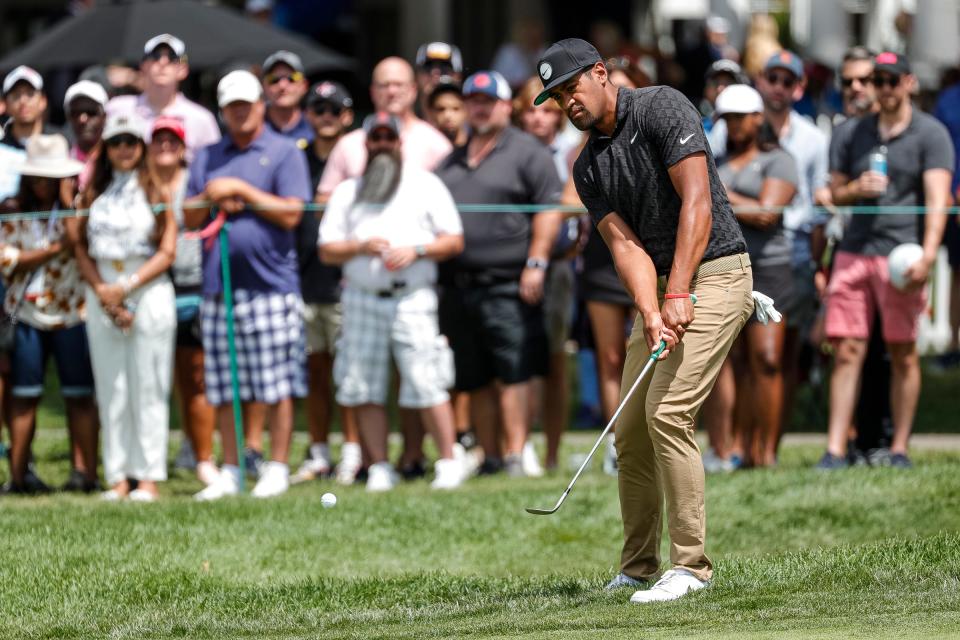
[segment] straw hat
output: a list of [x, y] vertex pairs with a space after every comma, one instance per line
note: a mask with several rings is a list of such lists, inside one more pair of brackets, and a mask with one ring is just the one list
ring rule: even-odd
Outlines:
[[51, 178], [63, 178], [78, 175], [82, 170], [85, 164], [69, 157], [69, 147], [66, 138], [59, 134], [44, 135], [40, 134], [29, 138], [26, 144], [26, 160], [17, 168], [22, 175]]

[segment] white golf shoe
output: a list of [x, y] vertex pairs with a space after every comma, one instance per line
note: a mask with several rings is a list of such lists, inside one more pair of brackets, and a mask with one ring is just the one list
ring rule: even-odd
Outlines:
[[273, 461], [265, 463], [262, 467], [261, 474], [259, 479], [252, 491], [251, 495], [256, 498], [268, 498], [277, 496], [286, 492], [289, 487], [289, 469], [288, 465], [278, 462]]
[[220, 476], [220, 472], [215, 463], [209, 460], [197, 462], [196, 471], [197, 477], [204, 485], [209, 486], [215, 483]]
[[617, 590], [622, 588], [629, 587], [637, 589], [647, 584], [644, 581], [630, 577], [623, 573], [619, 573], [605, 585], [604, 590], [609, 591]]
[[536, 451], [532, 443], [528, 440], [523, 447], [521, 455], [523, 472], [526, 477], [543, 477], [544, 471], [539, 462]]
[[399, 477], [390, 463], [385, 462], [369, 465], [366, 489], [369, 492], [384, 492], [392, 490], [399, 483]]
[[718, 456], [713, 448], [709, 448], [703, 453], [702, 458], [705, 473], [711, 474], [720, 473], [729, 473], [734, 471], [735, 467], [732, 461]]
[[204, 489], [194, 495], [194, 499], [198, 501], [212, 501], [239, 494], [240, 474], [239, 467], [232, 465], [223, 465], [219, 475], [215, 481]]
[[672, 569], [665, 572], [657, 582], [648, 590], [638, 590], [630, 598], [630, 603], [644, 603], [670, 601], [678, 599], [693, 591], [704, 588], [708, 583], [700, 580], [687, 570], [683, 569]]
[[430, 485], [432, 489], [446, 490], [458, 488], [462, 483], [465, 477], [463, 464], [460, 460], [453, 458], [439, 459], [434, 463], [435, 478]]
[[336, 482], [341, 485], [348, 486], [354, 483], [362, 465], [362, 451], [359, 443], [355, 443], [345, 442], [341, 448], [341, 459], [336, 468]]

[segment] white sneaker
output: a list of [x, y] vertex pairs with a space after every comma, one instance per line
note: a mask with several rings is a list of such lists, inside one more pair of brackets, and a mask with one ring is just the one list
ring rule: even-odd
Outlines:
[[135, 489], [128, 494], [129, 501], [145, 503], [155, 502], [158, 499], [153, 494], [147, 491], [139, 489]]
[[525, 444], [521, 453], [523, 473], [528, 477], [541, 477], [545, 474], [538, 460], [536, 451], [532, 443], [528, 440]]
[[438, 459], [434, 465], [435, 479], [430, 485], [432, 489], [453, 489], [459, 487], [462, 483], [465, 477], [463, 465], [461, 461], [454, 458]]
[[100, 493], [100, 500], [108, 502], [117, 502], [122, 500], [126, 498], [126, 496], [121, 494], [114, 489], [110, 489]]
[[709, 474], [720, 473], [731, 473], [735, 468], [731, 460], [719, 457], [711, 446], [702, 456], [704, 471]]
[[608, 475], [613, 476], [617, 476], [618, 472], [617, 452], [615, 445], [615, 434], [611, 433], [607, 439], [607, 443], [603, 460], [603, 471]]
[[392, 490], [399, 483], [399, 477], [389, 462], [381, 462], [369, 466], [366, 488], [367, 492], [384, 492]]
[[271, 461], [263, 464], [260, 478], [253, 489], [251, 495], [256, 498], [268, 498], [277, 496], [285, 493], [288, 489], [290, 484], [289, 479], [289, 468], [287, 464]]
[[630, 598], [630, 603], [642, 603], [671, 601], [682, 597], [690, 592], [704, 588], [708, 583], [698, 579], [685, 569], [672, 569], [665, 572], [657, 582], [648, 590], [638, 590]]
[[359, 443], [352, 443], [346, 442], [342, 445], [341, 452], [341, 459], [336, 469], [336, 483], [347, 486], [353, 484], [362, 465], [362, 451]]
[[291, 479], [291, 484], [297, 484], [326, 476], [330, 473], [332, 466], [330, 459], [329, 450], [327, 444], [314, 444], [310, 446], [307, 457], [303, 462], [296, 473]]
[[476, 475], [483, 461], [483, 453], [481, 447], [475, 447], [470, 450], [465, 449], [460, 443], [453, 443], [453, 449], [454, 459], [461, 463], [463, 479], [465, 480]]
[[207, 461], [202, 461], [197, 463], [196, 468], [196, 473], [199, 480], [207, 486], [214, 484], [220, 476], [220, 472], [215, 463], [209, 460]]
[[224, 465], [216, 481], [193, 496], [196, 501], [209, 501], [218, 500], [230, 496], [239, 495], [240, 475], [239, 467], [232, 465]]

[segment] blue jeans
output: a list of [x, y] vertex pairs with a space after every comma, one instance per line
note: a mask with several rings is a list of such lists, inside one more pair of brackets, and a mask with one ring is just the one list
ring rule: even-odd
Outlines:
[[68, 328], [49, 330], [38, 329], [21, 322], [17, 324], [12, 357], [12, 396], [20, 398], [39, 398], [43, 395], [45, 375], [48, 359], [52, 355], [56, 362], [61, 393], [64, 398], [80, 398], [93, 396], [94, 384], [86, 332], [83, 324]]

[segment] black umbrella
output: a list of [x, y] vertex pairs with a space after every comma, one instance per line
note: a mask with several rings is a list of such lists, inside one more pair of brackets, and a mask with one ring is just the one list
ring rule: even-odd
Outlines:
[[194, 68], [217, 67], [235, 61], [260, 62], [275, 50], [286, 49], [300, 56], [307, 72], [352, 69], [353, 63], [350, 58], [319, 45], [302, 36], [249, 19], [232, 9], [190, 0], [159, 0], [154, 2], [134, 1], [112, 4], [101, 4], [74, 17], [67, 18], [25, 45], [0, 59], [0, 69], [9, 70], [23, 63], [40, 70], [94, 65], [121, 60], [137, 64], [143, 56], [143, 44], [153, 36], [163, 33], [171, 33], [185, 42], [190, 65]]

